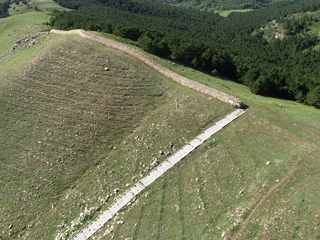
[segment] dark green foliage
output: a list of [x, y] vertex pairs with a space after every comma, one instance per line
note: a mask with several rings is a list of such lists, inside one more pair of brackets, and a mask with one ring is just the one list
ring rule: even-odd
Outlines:
[[146, 31], [138, 40], [138, 46], [144, 50], [157, 55], [164, 56], [170, 56], [171, 52], [171, 51], [166, 40], [164, 39], [164, 35], [161, 34], [157, 32], [153, 32]]
[[[136, 41], [139, 47], [146, 51], [157, 55], [170, 56], [195, 68], [209, 71], [214, 75], [218, 74], [227, 76], [248, 86], [252, 92], [261, 95], [290, 99], [316, 106], [319, 100], [316, 96], [318, 92], [314, 91], [320, 84], [318, 77], [320, 73], [320, 69], [317, 64], [320, 60], [319, 53], [311, 50], [318, 42], [317, 37], [308, 35], [302, 36], [294, 35], [281, 41], [267, 42], [263, 37], [263, 32], [256, 30], [275, 18], [280, 21], [289, 15], [304, 10], [320, 9], [320, 4], [314, 4], [315, 0], [303, 1], [284, 1], [276, 3], [265, 8], [245, 13], [232, 13], [226, 18], [220, 17], [219, 15], [200, 11], [174, 7], [143, 0], [99, 0], [90, 3], [85, 0], [68, 1], [64, 0], [55, 0], [63, 6], [78, 9], [78, 11], [64, 12], [55, 12], [53, 17], [48, 24], [53, 27], [65, 30], [80, 28], [87, 30], [103, 31]], [[305, 30], [309, 23], [317, 20], [307, 17], [297, 19], [292, 18], [284, 22], [288, 33], [297, 33]]]
[[301, 7], [310, 5], [314, 8], [315, 6], [310, 4], [313, 4], [317, 2], [312, 0], [307, 0], [303, 2], [301, 1], [281, 0], [274, 3], [274, 1], [268, 0], [223, 0], [225, 1], [217, 0], [149, 0], [155, 2], [177, 6], [186, 6], [193, 8], [204, 10], [212, 11], [212, 9], [216, 9], [220, 11], [228, 10], [233, 9], [258, 9], [268, 7], [288, 7], [294, 5], [298, 5]]
[[251, 8], [255, 9], [267, 6], [271, 1], [269, 0], [236, 0], [238, 1], [230, 0], [226, 0], [222, 1], [216, 0], [203, 1], [199, 0], [152, 0], [150, 1], [168, 4], [178, 6], [188, 3], [188, 6], [199, 9], [204, 10], [211, 10], [212, 8], [217, 9], [221, 11], [223, 10], [236, 9], [247, 9]]
[[307, 9], [311, 11], [317, 9], [317, 4], [320, 3], [316, 0], [307, 0], [303, 1], [299, 0], [298, 1], [286, 0], [280, 0], [276, 1], [268, 0], [222, 0], [224, 1], [218, 0], [149, 0], [149, 1], [161, 3], [176, 6], [186, 6], [189, 8], [194, 8], [198, 9], [212, 12], [215, 10], [222, 11], [226, 10], [241, 9], [251, 9], [272, 8], [297, 7], [301, 8]]
[[215, 69], [213, 70], [212, 70], [211, 74], [214, 76], [218, 75], [218, 71]]
[[283, 25], [284, 30], [285, 28], [285, 33], [286, 35], [295, 34], [308, 31], [308, 27], [312, 25], [314, 23], [318, 21], [318, 19], [311, 16], [304, 15], [303, 17], [299, 18], [292, 18], [286, 19]]
[[313, 106], [317, 108], [320, 108], [320, 86], [318, 86], [312, 90], [309, 93], [308, 91], [307, 98], [307, 102], [308, 104]]
[[130, 39], [136, 41], [138, 40], [141, 35], [141, 33], [140, 29], [131, 27], [120, 27], [122, 28], [115, 29], [113, 32], [113, 34], [121, 37]]
[[9, 15], [8, 10], [10, 2], [11, 1], [7, 1], [3, 3], [0, 3], [0, 18], [8, 17]]

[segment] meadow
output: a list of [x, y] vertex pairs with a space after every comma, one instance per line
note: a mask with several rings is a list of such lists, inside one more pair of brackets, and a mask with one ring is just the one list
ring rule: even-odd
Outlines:
[[50, 0], [29, 0], [25, 2], [27, 2], [27, 5], [23, 4], [20, 0], [20, 2], [18, 5], [14, 3], [11, 4], [9, 10], [9, 14], [12, 16], [20, 14], [28, 13], [37, 11], [50, 12], [54, 10], [58, 10], [61, 11], [66, 10], [64, 11], [69, 11], [69, 9], [61, 7], [56, 3]]
[[238, 10], [231, 10], [219, 11], [219, 15], [225, 17], [227, 17], [230, 13], [235, 12], [246, 12], [255, 10], [253, 9], [240, 9]]

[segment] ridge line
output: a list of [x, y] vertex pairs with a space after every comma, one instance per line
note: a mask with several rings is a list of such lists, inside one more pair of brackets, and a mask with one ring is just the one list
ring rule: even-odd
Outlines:
[[245, 106], [244, 102], [239, 99], [225, 93], [191, 80], [180, 75], [164, 67], [150, 58], [146, 55], [137, 50], [125, 45], [112, 40], [97, 36], [87, 32], [82, 29], [78, 29], [67, 31], [51, 29], [50, 33], [63, 34], [78, 34], [82, 37], [90, 40], [98, 42], [114, 49], [119, 50], [132, 56], [142, 61], [162, 74], [183, 85], [209, 95], [222, 101], [238, 108], [244, 108]]

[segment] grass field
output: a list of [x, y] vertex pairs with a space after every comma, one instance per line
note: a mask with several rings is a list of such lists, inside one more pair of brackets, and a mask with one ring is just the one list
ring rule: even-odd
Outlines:
[[56, 10], [62, 11], [64, 10], [69, 11], [69, 9], [64, 8], [60, 6], [56, 3], [51, 0], [28, 0], [27, 2], [28, 6], [23, 4], [22, 4], [21, 0], [19, 5], [14, 4], [16, 3], [11, 4], [9, 10], [9, 14], [12, 16], [19, 14], [22, 14], [36, 11], [35, 9], [36, 5], [38, 7], [38, 11], [49, 12]]
[[241, 9], [237, 10], [228, 10], [219, 12], [220, 16], [227, 17], [230, 13], [235, 12], [245, 12], [252, 11], [255, 9]]
[[[18, 69], [27, 64], [33, 56], [34, 57], [38, 52], [40, 48], [44, 46], [42, 44], [47, 37], [45, 32], [41, 33], [41, 30], [45, 30], [47, 26], [43, 26], [42, 23], [49, 20], [50, 16], [40, 12], [31, 12], [22, 15], [24, 16], [12, 16], [7, 18], [1, 19], [0, 30], [1, 33], [0, 38], [0, 69], [2, 77], [0, 80], [0, 82], [4, 79], [3, 76], [7, 73], [13, 70]], [[36, 40], [38, 44], [31, 48], [27, 48], [28, 44], [18, 47], [19, 51], [12, 52], [12, 47], [16, 44], [15, 41], [20, 39], [26, 36], [31, 39], [34, 35], [38, 35]]]
[[[42, 23], [51, 17], [41, 12], [32, 12], [0, 20], [0, 149], [0, 236], [4, 239], [43, 239], [68, 238], [110, 204], [114, 199], [151, 170], [151, 163], [155, 160], [161, 161], [213, 123], [232, 111], [232, 107], [184, 87], [166, 78], [133, 58], [76, 36], [68, 35], [41, 34]], [[318, 208], [319, 190], [320, 110], [293, 102], [253, 95], [246, 87], [225, 79], [218, 79], [170, 60], [148, 55], [167, 68], [191, 79], [238, 97], [249, 106], [246, 114], [218, 133], [182, 161], [140, 195], [95, 235], [93, 239], [258, 239], [319, 239], [320, 212]], [[11, 51], [16, 39], [26, 36], [40, 35], [35, 39], [39, 42], [31, 48], [19, 46], [15, 51]]]

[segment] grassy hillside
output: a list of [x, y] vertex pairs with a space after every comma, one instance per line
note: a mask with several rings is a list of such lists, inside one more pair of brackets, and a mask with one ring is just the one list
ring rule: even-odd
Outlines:
[[[64, 231], [70, 227], [69, 234], [111, 203], [113, 199], [149, 171], [154, 160], [162, 161], [165, 156], [174, 152], [211, 124], [233, 110], [231, 106], [209, 98], [169, 80], [137, 60], [93, 42], [82, 39], [78, 36], [64, 36], [41, 33], [42, 25], [36, 25], [44, 19], [39, 13], [28, 13], [1, 20], [1, 49], [0, 116], [1, 176], [0, 183], [2, 195], [0, 202], [0, 234], [2, 238], [45, 239], [54, 239], [61, 227]], [[37, 43], [33, 47], [28, 47], [29, 42], [11, 50], [16, 41], [24, 36], [36, 36]], [[167, 150], [170, 142], [175, 145]], [[138, 132], [146, 136], [137, 136]], [[107, 66], [110, 71], [104, 71]], [[111, 199], [106, 204], [107, 197]]]
[[231, 10], [219, 11], [220, 16], [226, 17], [233, 12], [246, 12], [255, 10], [253, 9], [240, 9], [238, 10]]
[[30, 1], [27, 1], [27, 4], [23, 4], [20, 0], [20, 2], [18, 5], [14, 3], [10, 5], [9, 12], [10, 15], [13, 16], [18, 14], [22, 14], [31, 12], [38, 11], [50, 12], [53, 10], [57, 10], [61, 11], [65, 10], [68, 11], [68, 9], [61, 7], [56, 3], [50, 0], [34, 0]]
[[[171, 65], [168, 60], [152, 57], [157, 61], [177, 73], [243, 99], [249, 107], [246, 114], [239, 120], [220, 132], [212, 139], [189, 156], [159, 181], [153, 185], [133, 203], [99, 232], [96, 239], [107, 239], [111, 238], [122, 239], [147, 239], [151, 238], [172, 239], [182, 238], [189, 239], [226, 239], [230, 238], [249, 239], [264, 237], [268, 239], [285, 239], [300, 238], [315, 239], [320, 236], [318, 228], [320, 212], [317, 207], [319, 180], [319, 150], [320, 114], [319, 110], [293, 102], [257, 96], [250, 93], [247, 88], [230, 81], [212, 77], [179, 64]], [[124, 224], [116, 224], [121, 219]]]
[[[162, 161], [211, 124], [234, 109], [227, 105], [184, 87], [164, 77], [135, 59], [76, 36], [64, 36], [41, 33], [42, 23], [48, 20], [48, 15], [37, 11], [0, 20], [0, 146], [1, 150], [0, 163], [0, 208], [0, 236], [4, 239], [59, 239], [68, 238], [110, 204], [120, 194], [149, 172], [154, 160]], [[184, 76], [240, 98], [249, 106], [247, 113], [217, 134], [148, 188], [134, 201], [95, 235], [95, 239], [221, 239], [253, 239], [257, 238], [274, 239], [319, 239], [320, 212], [318, 208], [319, 190], [320, 110], [293, 102], [254, 95], [244, 86], [225, 79], [219, 79], [172, 61], [149, 55], [164, 66]], [[12, 51], [15, 41], [23, 36], [36, 36], [37, 43], [31, 47], [25, 44]]]

